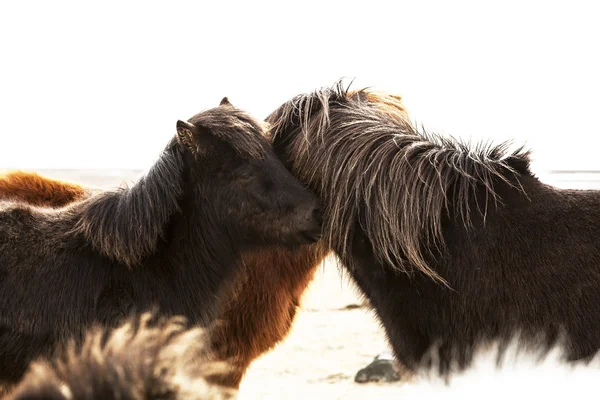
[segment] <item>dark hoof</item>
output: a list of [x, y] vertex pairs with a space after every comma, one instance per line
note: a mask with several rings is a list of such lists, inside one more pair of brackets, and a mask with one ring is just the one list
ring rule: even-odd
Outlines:
[[375, 358], [375, 360], [366, 367], [358, 371], [355, 377], [355, 382], [359, 383], [378, 382], [396, 382], [400, 380], [400, 374], [396, 369], [392, 360]]

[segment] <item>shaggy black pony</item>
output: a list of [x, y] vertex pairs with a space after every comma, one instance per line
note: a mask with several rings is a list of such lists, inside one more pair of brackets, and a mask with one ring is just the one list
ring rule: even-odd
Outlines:
[[220, 106], [197, 114], [187, 122], [177, 121], [177, 135], [168, 145], [148, 174], [130, 188], [97, 194], [62, 208], [39, 208], [25, 203], [0, 201], [0, 383], [15, 383], [31, 361], [73, 338], [81, 339], [93, 322], [108, 327], [117, 325], [125, 316], [156, 308], [164, 315], [183, 315], [194, 325], [207, 325], [216, 316], [219, 297], [227, 297], [227, 284], [239, 268], [239, 254], [276, 245], [295, 246], [316, 242], [321, 236], [321, 211], [316, 197], [294, 178], [277, 159], [264, 135], [263, 125], [233, 106], [224, 98]]
[[519, 332], [524, 344], [548, 347], [561, 339], [568, 360], [587, 360], [596, 353], [600, 345], [600, 192], [588, 190], [561, 190], [542, 183], [530, 172], [528, 153], [520, 148], [509, 152], [509, 144], [472, 146], [453, 139], [420, 132], [386, 105], [371, 101], [368, 90], [350, 92], [340, 85], [297, 96], [277, 109], [267, 120], [274, 125], [272, 133], [275, 151], [296, 176], [319, 195], [325, 209], [325, 238], [377, 312], [398, 360], [412, 371], [422, 364], [439, 366], [441, 373], [468, 366], [475, 348], [494, 340], [507, 341]]

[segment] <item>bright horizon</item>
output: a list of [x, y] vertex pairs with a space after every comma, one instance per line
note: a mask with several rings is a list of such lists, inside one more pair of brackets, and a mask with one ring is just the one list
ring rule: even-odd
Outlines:
[[466, 138], [500, 141], [508, 139], [531, 148], [539, 169], [600, 169], [597, 151], [600, 122], [597, 117], [600, 106], [600, 62], [597, 51], [600, 34], [594, 7], [577, 2], [504, 2], [496, 7], [478, 2], [397, 2], [392, 9], [384, 2], [370, 2], [367, 10], [352, 2], [305, 2], [290, 8], [281, 3], [269, 6], [266, 2], [206, 4], [174, 2], [166, 6], [109, 1], [99, 4], [60, 1], [5, 3], [0, 4], [0, 107], [0, 168], [111, 168], [146, 169], [174, 134], [175, 121], [216, 105], [223, 96], [261, 119], [292, 95], [333, 84], [339, 77], [356, 78], [353, 87], [369, 86], [402, 95], [413, 119], [435, 132]]

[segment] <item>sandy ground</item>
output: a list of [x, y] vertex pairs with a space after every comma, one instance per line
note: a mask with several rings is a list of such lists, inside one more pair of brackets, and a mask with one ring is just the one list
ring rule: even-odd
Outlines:
[[240, 389], [239, 399], [323, 399], [372, 398], [376, 397], [389, 398], [393, 394], [397, 394], [402, 384], [354, 384], [354, 376], [357, 371], [370, 363], [375, 355], [386, 349], [385, 338], [376, 320], [365, 307], [353, 308], [363, 302], [356, 294], [355, 289], [338, 273], [337, 266], [329, 262], [317, 274], [315, 280], [304, 297], [301, 308], [292, 331], [287, 339], [274, 350], [256, 361], [251, 367]]
[[[481, 394], [488, 398], [499, 398], [500, 394], [521, 398], [529, 390], [534, 390], [537, 394], [542, 387], [555, 399], [566, 388], [565, 395], [586, 386], [561, 383], [557, 390], [548, 390], [548, 383], [559, 382], [567, 376], [565, 372], [557, 368], [512, 375], [509, 385], [498, 379], [493, 380], [494, 390], [489, 390], [489, 377], [495, 377], [490, 368], [461, 387], [471, 389], [481, 388], [477, 395], [471, 396], [460, 390], [450, 391], [441, 384], [434, 384], [422, 379], [412, 383], [378, 384], [358, 384], [353, 382], [356, 372], [371, 362], [374, 356], [386, 349], [385, 338], [377, 322], [370, 311], [365, 307], [355, 288], [342, 276], [334, 263], [328, 262], [319, 270], [314, 281], [305, 295], [293, 329], [287, 339], [274, 350], [254, 362], [240, 388], [239, 399], [307, 399], [442, 398], [480, 398]], [[77, 182], [96, 187], [112, 187], [123, 180], [130, 181], [139, 175], [139, 171], [86, 171], [54, 170], [41, 172], [45, 175]], [[563, 187], [599, 187], [596, 175], [577, 178], [567, 175], [544, 179]], [[593, 380], [597, 383], [599, 375], [594, 375]], [[570, 378], [566, 382], [576, 382]]]

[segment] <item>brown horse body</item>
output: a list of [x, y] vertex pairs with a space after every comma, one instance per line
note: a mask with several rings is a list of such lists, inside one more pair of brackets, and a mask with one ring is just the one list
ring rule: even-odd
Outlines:
[[[227, 366], [217, 375], [208, 377], [212, 382], [237, 389], [247, 369], [254, 359], [273, 348], [286, 337], [290, 330], [302, 295], [314, 276], [316, 269], [323, 261], [328, 252], [321, 244], [317, 243], [294, 249], [279, 247], [257, 253], [242, 254], [245, 267], [234, 281], [233, 288], [233, 295], [223, 302], [218, 320], [211, 331], [210, 339], [218, 360], [227, 361]], [[74, 183], [47, 178], [32, 172], [12, 171], [0, 177], [0, 199], [26, 202], [30, 204], [45, 207], [62, 207], [74, 202], [87, 198], [92, 191]]]
[[518, 338], [521, 345], [539, 346], [546, 350], [558, 344], [569, 361], [587, 361], [600, 350], [600, 320], [598, 316], [600, 297], [600, 191], [558, 189], [540, 182], [529, 169], [529, 153], [520, 148], [511, 151], [509, 144], [472, 146], [454, 139], [416, 130], [412, 125], [392, 116], [369, 99], [369, 92], [350, 93], [341, 84], [296, 97], [283, 105], [266, 120], [272, 124], [273, 145], [278, 155], [297, 177], [320, 196], [325, 208], [325, 240], [342, 260], [344, 266], [375, 309], [397, 358], [412, 371], [435, 365], [444, 374], [469, 366], [478, 347], [500, 342], [505, 344]]
[[221, 298], [226, 297], [232, 281], [244, 270], [242, 253], [261, 251], [274, 245], [298, 248], [318, 241], [321, 234], [321, 212], [317, 199], [286, 170], [270, 148], [263, 125], [224, 99], [218, 107], [199, 113], [186, 122], [178, 121], [177, 132], [148, 173], [131, 187], [87, 195], [86, 190], [76, 186], [21, 173], [9, 174], [4, 180], [0, 214], [0, 253], [2, 257], [0, 264], [0, 381], [4, 386], [18, 381], [29, 364], [37, 358], [50, 356], [70, 339], [79, 339], [91, 324], [111, 328], [131, 314], [157, 309], [163, 316], [182, 315], [193, 325], [210, 327], [218, 318]]

